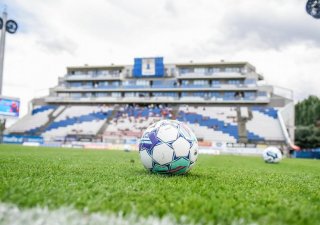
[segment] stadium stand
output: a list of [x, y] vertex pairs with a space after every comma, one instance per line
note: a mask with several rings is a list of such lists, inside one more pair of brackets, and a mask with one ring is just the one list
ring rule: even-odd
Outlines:
[[48, 106], [41, 106], [43, 107], [38, 107], [33, 110], [31, 114], [28, 114], [8, 129], [7, 132], [12, 133], [20, 133], [22, 134], [26, 133], [30, 133], [29, 130], [34, 130], [40, 127], [45, 124], [49, 121], [49, 115], [54, 111], [56, 107]]
[[277, 110], [272, 108], [259, 108], [253, 107], [252, 110], [252, 119], [248, 121], [246, 125], [248, 130], [249, 140], [263, 140], [278, 141], [282, 141], [284, 140], [284, 136], [281, 129], [280, 123], [277, 117]]
[[162, 119], [172, 119], [172, 109], [167, 107], [161, 106], [155, 106], [151, 105], [148, 107], [142, 107], [130, 105], [130, 106], [121, 107], [116, 113], [116, 114], [107, 127], [104, 133], [105, 136], [115, 136], [123, 138], [140, 138], [142, 134], [147, 127], [153, 123], [158, 121]]
[[266, 144], [272, 142], [283, 144], [290, 143], [290, 138], [294, 138], [294, 108], [292, 97], [288, 97], [277, 94], [272, 85], [262, 85], [264, 77], [256, 72], [255, 67], [247, 62], [227, 62], [197, 63], [193, 62], [173, 64], [164, 64], [162, 56], [153, 58], [135, 58], [133, 65], [88, 66], [68, 67], [64, 77], [60, 77], [58, 85], [50, 89], [50, 95], [32, 101], [32, 108], [29, 113], [10, 128], [6, 130], [6, 134], [16, 134], [38, 136], [49, 141], [57, 139], [64, 140], [66, 136], [88, 135], [103, 142], [107, 142], [112, 139], [117, 143], [125, 139], [133, 139], [137, 142], [146, 128], [151, 124], [162, 119], [176, 119], [187, 123], [194, 132], [199, 140], [210, 143], [217, 142]]
[[59, 137], [68, 135], [69, 134], [81, 134], [96, 135], [101, 127], [111, 115], [112, 112], [110, 108], [105, 106], [70, 106], [62, 112], [45, 130], [42, 135], [47, 140], [53, 139], [54, 137], [59, 136]]
[[237, 115], [236, 111], [234, 107], [201, 107], [183, 106], [179, 108], [179, 113], [178, 120], [185, 122], [192, 128], [198, 138], [208, 141], [222, 141], [229, 142], [233, 143], [237, 141], [238, 136], [237, 125]]

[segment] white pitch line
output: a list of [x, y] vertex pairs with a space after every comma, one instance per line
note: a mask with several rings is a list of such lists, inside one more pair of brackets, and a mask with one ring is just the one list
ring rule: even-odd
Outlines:
[[[50, 210], [47, 208], [36, 207], [32, 208], [24, 208], [22, 209], [12, 204], [0, 203], [0, 225], [196, 225], [193, 223], [187, 223], [184, 217], [179, 223], [171, 216], [160, 218], [152, 216], [146, 217], [140, 217], [133, 213], [124, 216], [122, 213], [91, 213], [76, 210], [70, 207], [64, 207], [54, 210]], [[258, 223], [247, 223], [241, 219], [233, 222], [229, 225], [258, 225]], [[211, 225], [214, 223], [209, 222], [204, 224]]]
[[62, 208], [54, 210], [50, 210], [47, 208], [42, 208], [38, 207], [26, 209], [22, 209], [12, 204], [8, 204], [0, 203], [0, 225], [165, 225], [184, 224], [188, 223], [177, 223], [173, 218], [169, 217], [159, 218], [150, 216], [146, 218], [142, 217], [132, 214], [124, 216], [120, 213], [110, 213], [106, 214], [100, 213], [89, 213], [78, 211], [74, 209], [70, 208]]

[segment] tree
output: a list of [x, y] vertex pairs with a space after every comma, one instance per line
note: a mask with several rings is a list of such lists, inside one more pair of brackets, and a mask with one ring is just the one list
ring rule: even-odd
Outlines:
[[295, 106], [295, 117], [296, 129], [295, 134], [297, 146], [298, 145], [303, 148], [315, 148], [320, 147], [320, 99], [316, 96], [310, 96], [301, 102], [298, 102]]

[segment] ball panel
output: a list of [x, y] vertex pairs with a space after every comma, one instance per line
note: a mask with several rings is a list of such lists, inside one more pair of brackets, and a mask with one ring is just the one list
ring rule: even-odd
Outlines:
[[169, 169], [169, 167], [165, 165], [163, 165], [155, 164], [153, 168], [152, 167], [152, 172], [157, 173], [168, 173]]
[[169, 125], [164, 125], [160, 127], [159, 126], [159, 130], [156, 136], [164, 142], [171, 142], [177, 139], [178, 135], [178, 131], [174, 126], [167, 124]]
[[198, 154], [198, 143], [196, 142], [194, 142], [190, 150], [190, 153], [189, 158], [191, 162], [195, 162], [197, 160]]
[[153, 167], [153, 161], [151, 157], [147, 152], [146, 150], [142, 150], [144, 151], [140, 151], [140, 157], [143, 164], [145, 168], [150, 169]]
[[180, 137], [175, 141], [174, 141], [172, 145], [174, 149], [175, 153], [176, 156], [179, 157], [183, 157], [183, 156], [187, 157], [189, 154], [190, 144], [185, 138], [181, 137]]
[[190, 164], [190, 161], [184, 158], [179, 158], [181, 159], [175, 160], [175, 161], [171, 163], [170, 167], [170, 171], [168, 171], [172, 174], [181, 174], [185, 173], [188, 169]]
[[189, 129], [187, 128], [185, 124], [182, 123], [180, 126], [180, 131], [181, 133], [186, 139], [191, 140], [192, 140], [193, 137], [192, 136]]
[[163, 144], [158, 145], [153, 148], [153, 154], [152, 156], [155, 161], [161, 165], [163, 165], [171, 162], [173, 158], [173, 149], [168, 146], [168, 145], [163, 143]]

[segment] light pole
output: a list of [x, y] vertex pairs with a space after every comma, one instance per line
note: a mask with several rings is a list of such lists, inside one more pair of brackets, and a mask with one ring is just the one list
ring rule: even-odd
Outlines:
[[5, 48], [5, 40], [6, 32], [13, 34], [17, 31], [18, 27], [18, 24], [13, 20], [7, 20], [7, 13], [5, 8], [2, 15], [2, 19], [0, 16], [0, 27], [1, 31], [0, 48], [0, 95], [2, 95], [3, 77], [4, 56]]
[[[5, 46], [5, 38], [6, 32], [13, 34], [17, 31], [18, 27], [17, 23], [13, 20], [7, 20], [7, 15], [6, 8], [4, 8], [3, 13], [1, 18], [0, 16], [0, 28], [1, 32], [0, 45], [0, 96], [2, 95], [3, 77], [4, 58]], [[5, 128], [6, 120], [5, 116], [4, 118], [0, 118], [0, 143], [2, 143], [3, 137], [3, 132]]]

